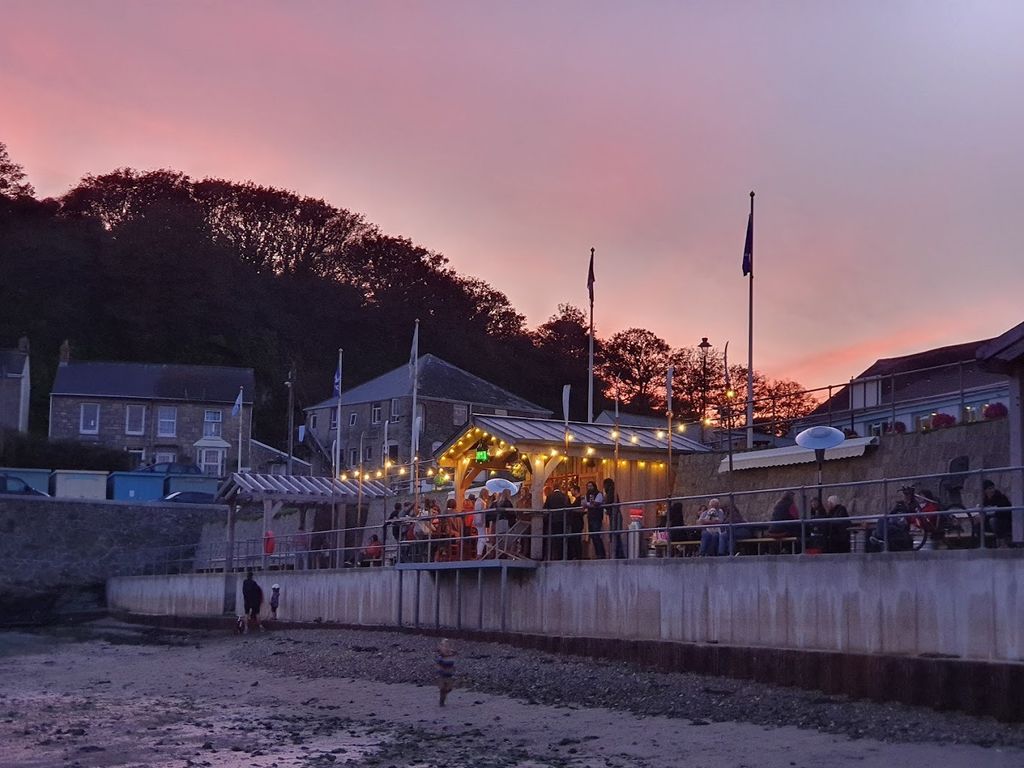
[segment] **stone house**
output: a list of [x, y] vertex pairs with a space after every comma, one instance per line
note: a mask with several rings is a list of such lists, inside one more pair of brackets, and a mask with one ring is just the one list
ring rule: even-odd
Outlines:
[[23, 432], [28, 431], [31, 382], [30, 373], [29, 346], [27, 338], [22, 337], [19, 341], [17, 349], [0, 349], [0, 430], [7, 429]]
[[[397, 474], [411, 463], [412, 413], [412, 383], [409, 366], [403, 365], [341, 394], [341, 427], [340, 432], [341, 472], [362, 466], [365, 470], [385, 470], [394, 467]], [[489, 414], [531, 417], [549, 417], [551, 412], [431, 354], [419, 357], [417, 408], [421, 421], [419, 444], [421, 461], [426, 462], [437, 447], [447, 440], [475, 414]], [[319, 474], [330, 474], [334, 442], [339, 432], [337, 427], [338, 397], [333, 397], [306, 409], [306, 437], [313, 445], [314, 471]]]
[[[243, 468], [249, 467], [254, 373], [250, 368], [69, 360], [65, 346], [50, 397], [49, 435], [51, 439], [77, 440], [125, 450], [134, 457], [136, 466], [168, 462], [195, 462], [207, 474], [220, 476], [236, 469], [240, 462]], [[234, 412], [241, 391], [241, 408]]]

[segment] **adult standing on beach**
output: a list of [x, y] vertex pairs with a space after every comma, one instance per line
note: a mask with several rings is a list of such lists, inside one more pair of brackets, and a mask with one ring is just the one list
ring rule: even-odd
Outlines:
[[263, 592], [261, 588], [254, 579], [252, 570], [251, 569], [246, 572], [246, 578], [243, 582], [242, 587], [242, 591], [244, 610], [248, 623], [251, 628], [255, 628], [259, 627], [259, 614], [263, 600]]

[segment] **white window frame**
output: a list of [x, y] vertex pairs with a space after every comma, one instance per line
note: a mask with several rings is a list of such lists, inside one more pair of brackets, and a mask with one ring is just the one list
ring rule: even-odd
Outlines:
[[[141, 404], [127, 404], [125, 408], [125, 435], [144, 435], [146, 422], [146, 406]], [[131, 420], [130, 415], [134, 409], [138, 409], [142, 413], [138, 420], [138, 429], [131, 429]]]
[[390, 415], [390, 421], [395, 422], [399, 421], [401, 417], [400, 410], [400, 398], [391, 398]]
[[[101, 411], [99, 403], [80, 403], [80, 415], [79, 434], [94, 435], [98, 435], [99, 433]], [[93, 427], [89, 428], [86, 427], [86, 408], [94, 409]]]
[[[157, 437], [176, 437], [177, 411], [177, 406], [157, 406]], [[165, 431], [165, 424], [169, 422], [171, 426], [170, 431]]]
[[462, 426], [468, 422], [469, 414], [469, 408], [468, 404], [461, 404], [457, 403], [453, 405], [453, 426]]
[[144, 448], [141, 449], [137, 448], [125, 448], [126, 452], [138, 459], [134, 467], [132, 467], [133, 470], [145, 466], [146, 461], [145, 456], [146, 452]]
[[363, 448], [363, 463], [372, 463], [372, 445], [365, 445]]
[[349, 460], [348, 464], [350, 468], [355, 468], [358, 464], [358, 448], [350, 448], [348, 452], [349, 454]]
[[[221, 448], [200, 448], [198, 456], [198, 464], [206, 475], [217, 476], [222, 476], [224, 472], [225, 450]], [[216, 459], [212, 462], [208, 460], [211, 455]], [[212, 468], [216, 470], [215, 472], [209, 472], [207, 468]]]
[[331, 409], [330, 412], [329, 431], [333, 431], [337, 429], [338, 426], [337, 421], [337, 409]]
[[378, 402], [379, 403], [373, 403], [371, 407], [371, 424], [377, 424], [381, 423], [383, 414], [383, 404]]
[[218, 409], [204, 409], [203, 437], [222, 437], [223, 425], [223, 412]]
[[311, 413], [309, 417], [309, 426], [310, 430], [314, 430], [317, 428], [318, 420], [318, 415], [315, 413]]
[[169, 463], [174, 463], [177, 459], [177, 453], [174, 451], [158, 450], [154, 452], [153, 461], [154, 464]]
[[384, 448], [384, 453], [383, 457], [384, 461], [390, 461], [393, 465], [399, 463], [399, 444], [395, 441], [389, 441]]
[[358, 412], [354, 411], [349, 414], [349, 427], [353, 427], [357, 425], [358, 417]]

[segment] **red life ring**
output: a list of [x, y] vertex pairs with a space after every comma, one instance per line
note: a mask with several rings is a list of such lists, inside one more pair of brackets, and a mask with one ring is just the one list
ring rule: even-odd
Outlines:
[[269, 530], [267, 530], [264, 535], [264, 551], [266, 555], [271, 555], [275, 552], [276, 546], [275, 538], [273, 532]]

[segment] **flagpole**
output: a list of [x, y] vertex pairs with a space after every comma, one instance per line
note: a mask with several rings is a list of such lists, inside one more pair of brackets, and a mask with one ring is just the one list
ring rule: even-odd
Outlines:
[[590, 315], [589, 322], [588, 395], [588, 423], [594, 423], [594, 294], [593, 289], [594, 277], [593, 266], [595, 249], [592, 246], [591, 251], [590, 268], [588, 276], [589, 300]]
[[418, 332], [420, 320], [416, 318], [412, 350], [410, 359], [412, 370], [412, 414], [410, 420], [411, 429], [410, 444], [411, 485], [409, 491], [418, 496], [416, 452], [417, 446], [417, 420], [418, 360]]
[[667, 406], [666, 410], [667, 422], [667, 447], [668, 469], [667, 475], [668, 479], [668, 495], [671, 496], [673, 488], [672, 455], [672, 441], [673, 437], [672, 433], [673, 419], [673, 385], [674, 367], [669, 365], [667, 376], [666, 398]]
[[[243, 431], [244, 411], [244, 402], [243, 406], [239, 408], [238, 429], [238, 447], [237, 470], [239, 474], [242, 470]], [[244, 387], [240, 385], [239, 392], [240, 401], [244, 399], [243, 393]]]
[[753, 331], [754, 327], [753, 310], [754, 291], [752, 262], [753, 258], [753, 220], [755, 191], [750, 191], [750, 215], [748, 227], [750, 255], [748, 310], [748, 359], [747, 382], [746, 414], [747, 428], [747, 450], [753, 449], [754, 440], [754, 394], [753, 383], [754, 379], [753, 356]]
[[336, 375], [338, 379], [337, 383], [336, 392], [338, 400], [336, 407], [336, 431], [334, 451], [334, 477], [340, 476], [341, 458], [340, 438], [341, 424], [341, 398], [343, 350], [339, 347], [338, 352], [338, 359]]

